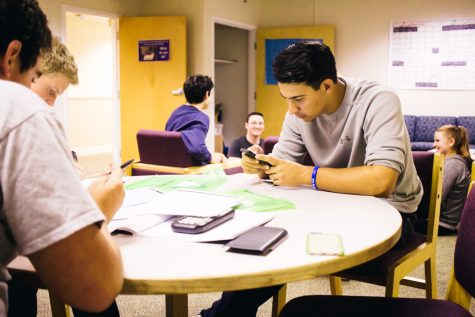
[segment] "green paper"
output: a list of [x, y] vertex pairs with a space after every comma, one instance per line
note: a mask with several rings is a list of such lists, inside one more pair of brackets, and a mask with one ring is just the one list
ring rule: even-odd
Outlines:
[[236, 191], [227, 192], [226, 194], [232, 195], [243, 199], [237, 207], [236, 210], [246, 210], [259, 212], [274, 211], [280, 210], [295, 209], [295, 204], [285, 199], [279, 199], [274, 197], [258, 194], [253, 192], [249, 190], [234, 190]]

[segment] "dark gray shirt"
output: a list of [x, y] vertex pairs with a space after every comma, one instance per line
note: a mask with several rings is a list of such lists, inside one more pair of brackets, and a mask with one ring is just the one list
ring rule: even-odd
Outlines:
[[455, 230], [460, 220], [471, 179], [471, 173], [468, 167], [467, 161], [461, 155], [451, 155], [453, 156], [446, 157], [444, 165], [442, 199], [440, 218], [440, 226]]
[[314, 163], [322, 167], [345, 168], [369, 165], [380, 165], [390, 167], [399, 173], [394, 192], [387, 198], [382, 198], [401, 212], [414, 212], [417, 208], [423, 193], [422, 185], [414, 166], [409, 138], [402, 114], [399, 99], [393, 90], [377, 82], [346, 78], [342, 78], [346, 83], [346, 90], [344, 99], [338, 110], [331, 114], [322, 114], [310, 122], [305, 122], [294, 115], [287, 113], [279, 140], [273, 150], [272, 155], [301, 163], [307, 150]]

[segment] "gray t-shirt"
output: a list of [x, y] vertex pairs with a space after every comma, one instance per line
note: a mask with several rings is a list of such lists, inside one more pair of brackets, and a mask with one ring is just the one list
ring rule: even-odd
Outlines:
[[3, 204], [0, 210], [0, 317], [6, 316], [7, 306], [7, 286], [5, 282], [10, 278], [6, 268], [7, 264], [19, 254], [29, 255], [45, 248], [69, 236], [75, 232], [91, 224], [105, 220], [104, 216], [83, 186], [78, 175], [75, 171], [62, 126], [48, 110], [43, 101], [28, 89], [16, 83], [0, 80], [0, 181], [3, 198]]
[[464, 206], [468, 190], [471, 180], [471, 173], [468, 167], [467, 161], [461, 155], [451, 155], [453, 156], [446, 157], [444, 165], [441, 212], [439, 225], [455, 231], [460, 219]]
[[346, 84], [346, 92], [341, 105], [336, 112], [329, 114], [323, 114], [310, 122], [305, 122], [294, 115], [287, 113], [279, 139], [273, 150], [272, 155], [301, 163], [307, 150], [314, 163], [322, 167], [344, 168], [368, 165], [380, 165], [389, 167], [396, 170], [399, 174], [394, 192], [387, 198], [382, 198], [401, 212], [409, 213], [415, 212], [423, 194], [423, 188], [415, 170], [408, 133], [404, 122], [398, 97], [392, 90], [380, 83], [356, 79], [341, 78]]

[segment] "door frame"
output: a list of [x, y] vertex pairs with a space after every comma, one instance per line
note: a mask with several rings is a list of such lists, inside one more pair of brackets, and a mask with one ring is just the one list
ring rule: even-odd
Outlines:
[[212, 18], [212, 43], [211, 54], [213, 69], [213, 79], [215, 76], [215, 44], [216, 46], [215, 30], [216, 24], [223, 25], [248, 31], [248, 109], [248, 113], [255, 111], [256, 103], [255, 97], [256, 89], [256, 51], [255, 47], [256, 43], [256, 26], [230, 20], [214, 16]]
[[[120, 16], [114, 13], [103, 11], [89, 9], [68, 5], [61, 5], [61, 15], [62, 19], [61, 24], [61, 37], [65, 43], [67, 42], [66, 21], [66, 13], [71, 12], [102, 17], [110, 19], [112, 24], [112, 44], [115, 54], [111, 57], [112, 61], [116, 66], [112, 68], [113, 91], [117, 92], [112, 94], [114, 129], [113, 153], [115, 157], [120, 157], [121, 151], [121, 139], [120, 116], [120, 108], [119, 73], [118, 32], [119, 25], [118, 21]], [[67, 98], [63, 98], [64, 116], [63, 121], [65, 130], [67, 131], [68, 121], [68, 109]]]

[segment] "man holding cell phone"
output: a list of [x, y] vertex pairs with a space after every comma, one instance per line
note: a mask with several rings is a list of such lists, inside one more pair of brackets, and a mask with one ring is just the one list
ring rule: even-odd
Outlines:
[[[375, 196], [384, 200], [400, 211], [403, 221], [401, 237], [395, 248], [405, 245], [412, 239], [415, 213], [422, 196], [422, 185], [415, 170], [408, 133], [404, 122], [398, 97], [391, 89], [379, 83], [363, 80], [338, 77], [334, 56], [326, 45], [316, 42], [304, 42], [291, 45], [278, 54], [273, 63], [273, 76], [277, 80], [281, 94], [289, 106], [278, 142], [270, 155], [263, 155], [260, 147], [254, 146], [248, 149], [258, 154], [253, 158], [243, 154], [242, 165], [244, 172], [270, 178], [275, 185], [292, 186], [308, 185], [315, 189], [343, 193]], [[216, 301], [211, 308], [201, 312], [202, 317], [254, 317], [259, 306], [279, 290], [281, 285], [266, 288], [223, 293], [221, 300]], [[312, 167], [301, 165], [307, 152], [317, 165]], [[269, 162], [271, 167], [259, 161]]]

